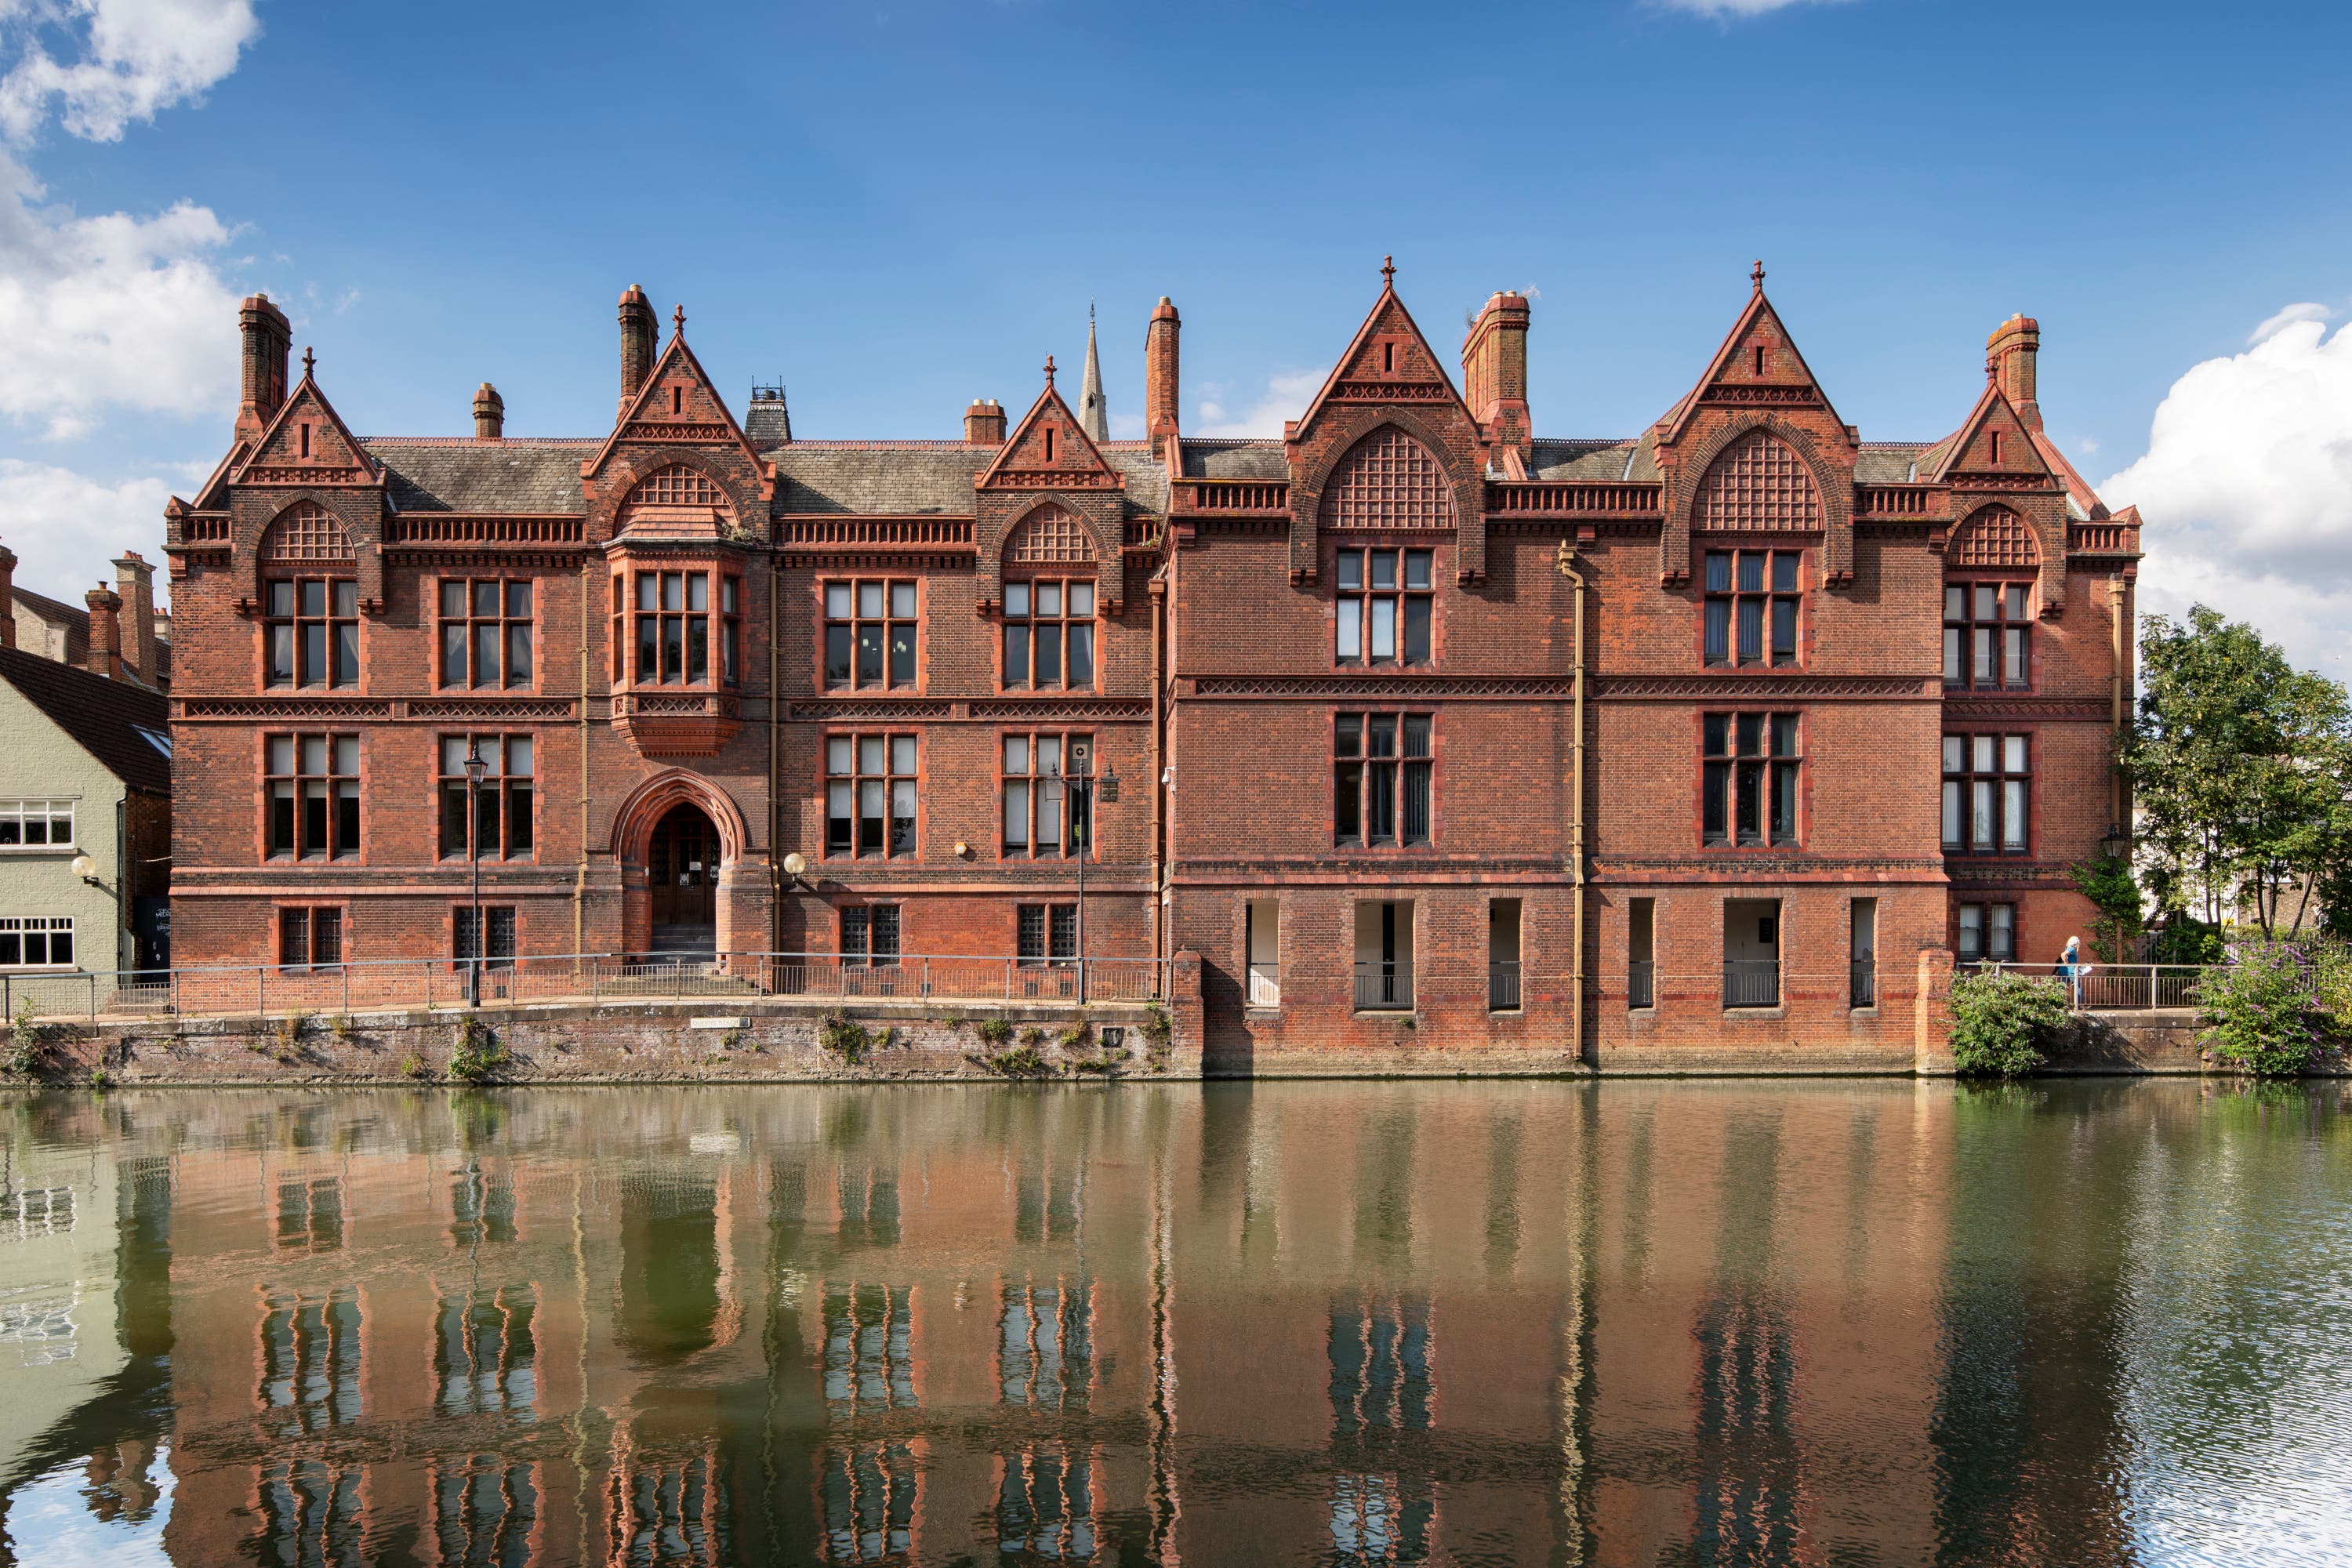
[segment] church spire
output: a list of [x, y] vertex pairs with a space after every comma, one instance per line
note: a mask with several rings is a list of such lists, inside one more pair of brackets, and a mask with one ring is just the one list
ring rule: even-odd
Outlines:
[[1109, 439], [1107, 411], [1102, 384], [1097, 344], [1094, 307], [1090, 302], [1088, 337], [1083, 378], [1081, 405], [1078, 411], [1081, 426], [1092, 440], [1099, 444]]

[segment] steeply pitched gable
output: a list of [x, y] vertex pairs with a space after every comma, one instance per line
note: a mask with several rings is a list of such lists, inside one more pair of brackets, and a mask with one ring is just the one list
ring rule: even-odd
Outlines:
[[762, 459], [684, 339], [682, 306], [676, 311], [674, 332], [645, 383], [620, 415], [612, 432], [594, 456], [581, 465], [582, 478], [593, 479], [625, 441], [732, 447], [761, 475], [763, 495], [772, 497], [773, 466]]
[[362, 485], [381, 483], [383, 470], [349, 430], [313, 378], [310, 357], [306, 351], [302, 379], [263, 430], [231, 477], [232, 483], [275, 485]]
[[1108, 462], [1055, 385], [1053, 363], [1049, 357], [1045, 369], [1046, 382], [1043, 391], [988, 466], [974, 479], [975, 489], [1124, 489], [1125, 476]]
[[1383, 265], [1383, 289], [1359, 330], [1304, 414], [1286, 434], [1295, 439], [1306, 436], [1334, 403], [1383, 403], [1450, 409], [1475, 427], [1475, 422], [1438, 355], [1394, 290], [1392, 265]]
[[1707, 406], [1781, 410], [1806, 408], [1823, 411], [1835, 422], [1836, 413], [1763, 289], [1760, 262], [1752, 276], [1754, 286], [1749, 301], [1694, 387], [1659, 422], [1660, 437], [1669, 443], [1678, 439], [1698, 409]]
[[1995, 479], [2007, 485], [2054, 482], [2053, 475], [2030, 429], [1995, 382], [1988, 381], [1981, 395], [1958, 430], [1923, 453], [1917, 462], [1920, 481], [1937, 484], [1952, 483], [1971, 477]]

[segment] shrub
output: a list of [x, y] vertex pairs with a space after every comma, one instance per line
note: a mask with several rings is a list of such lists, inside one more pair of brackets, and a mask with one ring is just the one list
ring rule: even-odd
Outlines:
[[1173, 1024], [1172, 1016], [1165, 1006], [1155, 1003], [1147, 1007], [1145, 1019], [1139, 1026], [1144, 1041], [1147, 1059], [1154, 1071], [1164, 1071], [1172, 1047]]
[[113, 1079], [103, 1065], [93, 1067], [90, 1070], [89, 1082], [91, 1089], [102, 1093], [113, 1088]]
[[2072, 1025], [2066, 988], [2060, 981], [2002, 972], [1962, 975], [1955, 980], [1950, 991], [1951, 1044], [1957, 1070], [1962, 1075], [2013, 1078], [2038, 1068], [2045, 1060], [2042, 1046], [2050, 1037]]
[[2348, 987], [2345, 958], [2328, 950], [2315, 953], [2296, 943], [2248, 940], [2240, 942], [2228, 963], [2207, 973], [2197, 987], [2201, 1019], [2208, 1026], [2201, 1036], [2216, 1058], [2266, 1077], [2292, 1076], [2302, 1072], [2336, 1031], [2339, 1016], [2330, 1005], [2341, 1005]]
[[468, 1013], [459, 1023], [457, 1042], [450, 1057], [447, 1069], [450, 1076], [469, 1083], [480, 1083], [509, 1061], [509, 1054], [493, 1031], [476, 1016]]
[[865, 1026], [838, 1011], [824, 1018], [820, 1026], [820, 1043], [824, 1049], [842, 1060], [845, 1065], [856, 1066], [878, 1045], [887, 1042], [887, 1034], [878, 1039]]
[[997, 1076], [1011, 1078], [1053, 1077], [1056, 1068], [1031, 1045], [1025, 1043], [1018, 1048], [996, 1053], [980, 1059], [980, 1066]]
[[433, 1068], [417, 1052], [412, 1051], [403, 1057], [398, 1066], [399, 1072], [406, 1078], [418, 1080], [427, 1079], [433, 1076]]
[[959, 1031], [966, 1026], [967, 1019], [961, 1012], [951, 1011], [944, 1016], [941, 1021], [943, 1026], [950, 1032]]
[[1082, 1021], [1076, 1026], [1062, 1030], [1057, 1037], [1058, 1047], [1066, 1052], [1075, 1054], [1087, 1050], [1092, 1043], [1090, 1026]]
[[17, 1015], [8, 1026], [8, 1044], [4, 1067], [10, 1075], [27, 1076], [38, 1069], [42, 1040], [40, 1026], [34, 1020], [31, 1003], [28, 998], [21, 1005]]
[[992, 1049], [1001, 1049], [1010, 1042], [1013, 1028], [1009, 1020], [1000, 1017], [992, 1017], [981, 1021], [975, 1030], [982, 1042]]
[[1045, 1030], [1039, 1026], [1032, 1025], [1020, 1029], [1018, 1037], [1022, 1046], [1034, 1050], [1045, 1043], [1047, 1036]]

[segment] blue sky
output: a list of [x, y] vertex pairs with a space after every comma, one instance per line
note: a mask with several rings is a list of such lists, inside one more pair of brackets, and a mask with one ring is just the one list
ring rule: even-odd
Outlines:
[[1184, 312], [1185, 427], [1279, 429], [1369, 307], [1385, 252], [1424, 329], [1450, 353], [1467, 310], [1498, 287], [1537, 292], [1531, 395], [1540, 434], [1630, 435], [1688, 385], [1741, 304], [1751, 258], [1843, 414], [1870, 438], [1933, 438], [1959, 421], [1980, 383], [1984, 333], [2013, 310], [2042, 321], [2044, 410], [2077, 465], [2150, 516], [2149, 604], [2203, 591], [2341, 675], [2327, 633], [2352, 599], [2352, 342], [2338, 353], [2332, 323], [2352, 302], [2352, 207], [2344, 200], [2343, 8], [1886, 0], [1600, 0], [1549, 6], [1078, 5], [1061, 0], [709, 8], [247, 4], [243, 0], [1, 0], [0, 331], [16, 351], [0, 374], [0, 537], [27, 559], [19, 579], [52, 593], [95, 578], [98, 550], [161, 542], [154, 504], [223, 449], [234, 393], [233, 299], [259, 287], [287, 304], [340, 410], [362, 433], [463, 434], [476, 382], [499, 384], [514, 434], [601, 434], [613, 412], [615, 295], [642, 281], [738, 402], [753, 377], [784, 379], [802, 437], [950, 437], [972, 396], [1026, 405], [1048, 351], [1075, 369], [1090, 300], [1101, 309], [1108, 397], [1120, 434], [1137, 429], [1143, 319], [1163, 292]]

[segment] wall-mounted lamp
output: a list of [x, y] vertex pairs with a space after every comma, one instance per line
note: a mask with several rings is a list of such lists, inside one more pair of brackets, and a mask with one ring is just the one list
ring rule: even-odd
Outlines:
[[112, 892], [96, 875], [98, 866], [93, 858], [86, 854], [76, 856], [69, 865], [70, 871], [87, 884], [106, 891]]
[[780, 864], [784, 879], [784, 889], [789, 891], [799, 886], [804, 886], [803, 878], [808, 863], [801, 853], [795, 851], [787, 853]]

